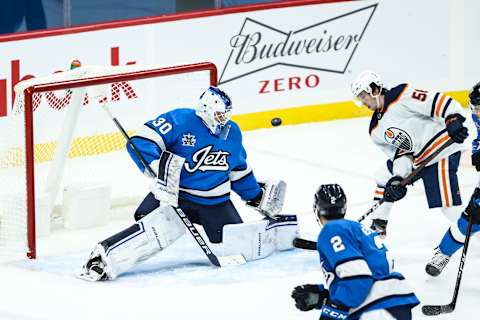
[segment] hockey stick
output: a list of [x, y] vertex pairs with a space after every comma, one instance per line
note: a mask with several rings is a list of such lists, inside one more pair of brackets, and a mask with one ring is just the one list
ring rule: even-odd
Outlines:
[[[411, 182], [420, 172], [430, 162], [444, 150], [455, 142], [450, 138], [446, 143], [439, 148], [429, 156], [415, 169], [406, 177], [400, 182], [400, 186], [405, 186]], [[310, 250], [316, 250], [316, 242], [299, 238], [293, 240], [293, 245], [298, 248]], [[384, 202], [383, 198], [377, 202], [365, 213], [356, 221], [361, 222], [366, 218], [380, 206]]]
[[422, 308], [422, 313], [429, 316], [436, 315], [453, 312], [455, 308], [458, 295], [464, 267], [469, 242], [471, 235], [473, 225], [472, 216], [470, 216], [465, 239], [458, 271], [456, 281], [455, 287], [452, 300], [449, 304], [445, 305], [424, 305]]
[[295, 238], [293, 241], [293, 246], [297, 248], [308, 250], [317, 250], [317, 242], [304, 239], [300, 238]]
[[[241, 255], [221, 256], [216, 256], [211, 250], [197, 229], [180, 207], [171, 206], [175, 211], [183, 223], [205, 254], [210, 262], [214, 265], [220, 267], [245, 264], [246, 262], [245, 258]], [[128, 144], [132, 149], [136, 156], [141, 162], [144, 167], [152, 178], [157, 178], [156, 174], [138, 150], [131, 140], [128, 134], [120, 123], [117, 118], [113, 116], [105, 102], [100, 104], [125, 138]]]
[[[446, 143], [439, 148], [429, 156], [415, 169], [406, 177], [400, 182], [400, 186], [405, 186], [409, 184], [430, 162], [444, 150], [455, 142], [450, 138]], [[366, 218], [380, 206], [385, 202], [383, 198], [377, 202], [366, 212], [356, 221], [361, 222]]]

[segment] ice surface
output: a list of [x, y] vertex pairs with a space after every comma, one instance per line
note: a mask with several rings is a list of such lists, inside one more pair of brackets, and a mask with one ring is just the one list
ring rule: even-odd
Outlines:
[[[39, 239], [39, 259], [32, 261], [21, 261], [0, 265], [0, 320], [113, 319], [309, 319], [318, 319], [318, 311], [302, 312], [295, 309], [289, 293], [298, 284], [324, 282], [316, 253], [297, 249], [275, 254], [268, 258], [241, 266], [222, 269], [211, 266], [195, 243], [186, 235], [171, 247], [111, 283], [88, 283], [72, 277], [81, 266], [95, 243], [129, 225], [132, 221], [120, 220], [98, 229], [79, 231], [58, 230], [51, 237]], [[368, 118], [291, 126], [281, 126], [270, 129], [245, 132], [244, 139], [250, 162], [258, 179], [283, 178], [288, 185], [284, 213], [298, 213], [302, 236], [312, 240], [320, 230], [311, 212], [313, 194], [319, 184], [337, 182], [344, 186], [348, 199], [348, 217], [354, 219], [369, 209], [374, 188], [373, 171], [385, 161], [383, 154], [373, 146], [368, 137]], [[428, 210], [422, 183], [417, 183], [409, 192], [406, 198], [395, 205], [389, 225], [387, 245], [396, 259], [396, 268], [406, 276], [424, 304], [445, 304], [451, 301], [459, 260], [459, 253], [456, 254], [442, 275], [437, 278], [429, 278], [424, 271], [424, 267], [449, 224], [438, 209]], [[475, 236], [471, 242], [464, 271], [464, 277], [456, 309], [452, 314], [436, 317], [436, 319], [472, 319], [480, 293], [479, 283], [480, 269], [476, 268], [480, 262], [480, 245]], [[459, 176], [464, 201], [468, 199], [478, 179], [477, 172], [464, 161]], [[259, 219], [259, 215], [243, 205], [237, 196], [234, 202], [245, 220]], [[418, 306], [414, 314], [414, 319], [426, 319]], [[131, 171], [137, 170], [132, 163]]]

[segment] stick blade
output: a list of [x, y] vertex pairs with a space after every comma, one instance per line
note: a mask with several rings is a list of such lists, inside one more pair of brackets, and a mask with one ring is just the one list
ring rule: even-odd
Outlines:
[[293, 241], [293, 246], [297, 248], [308, 250], [317, 250], [317, 244], [316, 242], [300, 238], [295, 238]]
[[217, 257], [219, 264], [219, 266], [223, 267], [240, 265], [245, 264], [246, 264], [246, 260], [243, 255], [239, 254], [240, 255], [220, 256]]
[[453, 312], [454, 308], [451, 304], [447, 304], [449, 305], [424, 305], [422, 308], [422, 313], [425, 315], [431, 316], [438, 315], [446, 313], [450, 313]]

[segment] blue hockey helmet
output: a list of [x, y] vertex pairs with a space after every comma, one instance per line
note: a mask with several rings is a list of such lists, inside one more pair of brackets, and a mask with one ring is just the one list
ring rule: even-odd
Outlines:
[[196, 113], [203, 121], [212, 134], [216, 135], [220, 135], [224, 127], [225, 127], [231, 116], [232, 106], [231, 100], [227, 94], [218, 88], [211, 85], [200, 97]]

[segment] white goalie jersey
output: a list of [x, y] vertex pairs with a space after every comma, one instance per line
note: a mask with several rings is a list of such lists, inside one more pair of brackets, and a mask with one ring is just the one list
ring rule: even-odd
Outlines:
[[[406, 154], [410, 157], [402, 157], [402, 168], [394, 167], [394, 174], [405, 177], [411, 170], [419, 165], [431, 154], [447, 142], [449, 138], [444, 119], [453, 114], [459, 114], [466, 118], [466, 113], [459, 103], [443, 93], [416, 89], [409, 84], [400, 84], [385, 93], [384, 107], [373, 114], [370, 125], [370, 135], [374, 143], [379, 146], [392, 161]], [[460, 150], [465, 150], [464, 144], [454, 143], [445, 149], [430, 162], [430, 165]], [[404, 159], [408, 159], [410, 163], [406, 165]], [[406, 166], [411, 167], [406, 170]]]

